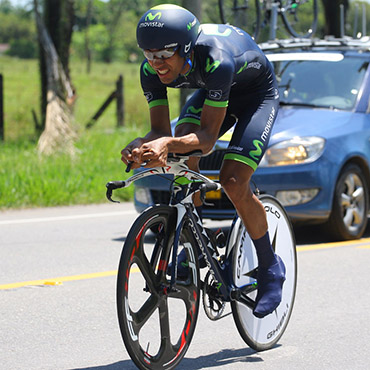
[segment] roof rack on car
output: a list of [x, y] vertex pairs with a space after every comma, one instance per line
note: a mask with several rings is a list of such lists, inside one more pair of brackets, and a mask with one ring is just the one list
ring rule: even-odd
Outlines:
[[327, 36], [323, 39], [313, 38], [294, 38], [278, 40], [274, 38], [258, 45], [265, 51], [280, 49], [287, 49], [298, 48], [303, 49], [321, 48], [330, 49], [330, 47], [338, 49], [355, 49], [365, 51], [370, 51], [370, 36], [366, 36], [366, 9], [365, 4], [362, 4], [362, 30], [357, 33], [359, 13], [359, 4], [355, 3], [355, 16], [353, 30], [354, 28], [354, 36], [352, 37], [345, 35], [344, 4], [340, 5], [340, 29], [341, 38], [336, 38], [333, 36]]
[[323, 39], [313, 38], [308, 39], [306, 38], [294, 38], [268, 41], [260, 44], [259, 45], [262, 50], [266, 51], [278, 49], [290, 49], [292, 48], [311, 49], [315, 47], [320, 47], [331, 48], [329, 47], [338, 48], [343, 47], [349, 49], [361, 49], [366, 51], [370, 51], [370, 37], [366, 36], [358, 39], [346, 36], [341, 38], [336, 38], [332, 36], [327, 36]]

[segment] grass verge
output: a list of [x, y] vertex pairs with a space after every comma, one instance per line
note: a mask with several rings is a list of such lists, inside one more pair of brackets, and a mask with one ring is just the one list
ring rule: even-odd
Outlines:
[[[39, 77], [37, 61], [0, 56], [0, 72], [4, 77], [5, 142], [0, 142], [0, 209], [84, 204], [105, 202], [105, 185], [107, 181], [124, 179], [128, 176], [124, 171], [125, 167], [120, 160], [120, 150], [134, 138], [145, 134], [149, 129], [148, 121], [149, 117], [148, 106], [141, 89], [139, 81], [139, 64], [125, 64], [116, 62], [111, 64], [93, 63], [91, 73], [87, 75], [84, 62], [75, 60], [71, 64], [71, 75], [78, 97], [74, 109], [75, 120], [74, 124], [79, 132], [79, 138], [76, 144], [77, 153], [74, 157], [64, 154], [58, 154], [48, 157], [39, 157], [36, 148], [37, 140], [31, 110], [39, 111]], [[93, 128], [85, 131], [85, 125], [113, 90], [117, 79], [121, 73], [124, 79], [125, 115], [125, 127], [116, 129], [115, 103], [112, 103]], [[169, 89], [171, 118], [178, 116], [179, 102], [179, 89]], [[133, 186], [117, 193], [122, 200], [133, 200]]]
[[[105, 183], [111, 180], [123, 180], [129, 175], [124, 172], [125, 166], [120, 160], [120, 150], [139, 132], [127, 129], [111, 130], [103, 129], [86, 132], [76, 144], [78, 150], [76, 155], [72, 157], [66, 154], [57, 154], [47, 157], [40, 157], [36, 149], [35, 144], [30, 142], [3, 144], [0, 147], [0, 209], [50, 206], [100, 203], [106, 201], [105, 194]], [[119, 199], [124, 200], [131, 200], [133, 195], [133, 186], [119, 192]]]

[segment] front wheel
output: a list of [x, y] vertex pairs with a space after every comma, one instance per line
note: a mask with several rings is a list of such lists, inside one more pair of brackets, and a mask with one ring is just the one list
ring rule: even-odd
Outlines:
[[[280, 256], [284, 263], [286, 268], [286, 280], [283, 286], [283, 294], [281, 303], [273, 313], [261, 319], [254, 316], [252, 310], [244, 304], [237, 301], [232, 301], [231, 304], [233, 316], [238, 330], [244, 341], [252, 348], [258, 351], [266, 350], [271, 348], [276, 344], [283, 334], [288, 324], [292, 311], [295, 297], [297, 276], [297, 266], [296, 247], [295, 240], [290, 221], [284, 209], [276, 199], [268, 195], [262, 195], [260, 198], [266, 212], [268, 224], [268, 231], [272, 245], [276, 254]], [[257, 269], [258, 268], [257, 259], [253, 243], [240, 219], [238, 219], [233, 228], [230, 238], [230, 242], [233, 247], [233, 254], [232, 263], [234, 283], [239, 288], [250, 286], [256, 281]], [[257, 291], [249, 288], [247, 297], [254, 302]]]
[[195, 329], [199, 308], [200, 287], [198, 258], [192, 247], [193, 243], [192, 235], [185, 226], [181, 232], [178, 254], [185, 247], [189, 263], [189, 277], [185, 280], [176, 280], [175, 289], [170, 290], [170, 277], [167, 272], [168, 265], [172, 258], [173, 244], [176, 226], [177, 210], [168, 206], [156, 206], [150, 208], [138, 217], [127, 236], [123, 249], [119, 265], [117, 283], [117, 304], [118, 316], [122, 337], [127, 350], [134, 363], [141, 369], [172, 369], [179, 363], [184, 356], [189, 346]]

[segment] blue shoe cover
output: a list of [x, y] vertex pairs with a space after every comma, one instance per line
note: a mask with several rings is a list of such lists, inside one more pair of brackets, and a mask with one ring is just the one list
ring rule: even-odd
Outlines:
[[282, 297], [282, 287], [285, 280], [285, 276], [286, 270], [283, 262], [280, 257], [276, 255], [276, 262], [268, 268], [258, 268], [257, 283], [257, 291], [256, 304], [253, 312], [256, 317], [262, 318], [271, 313], [278, 307], [281, 301]]

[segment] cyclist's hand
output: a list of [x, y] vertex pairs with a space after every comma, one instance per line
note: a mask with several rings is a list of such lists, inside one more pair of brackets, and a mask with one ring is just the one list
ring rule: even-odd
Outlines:
[[159, 138], [146, 143], [142, 145], [141, 150], [141, 157], [142, 163], [147, 163], [144, 167], [161, 167], [166, 166], [167, 162], [168, 150], [166, 140], [166, 138]]
[[121, 152], [121, 160], [127, 165], [130, 161], [132, 164], [131, 168], [138, 168], [142, 162], [141, 157], [141, 151], [140, 149], [144, 142], [145, 141], [141, 138], [137, 138], [127, 145]]

